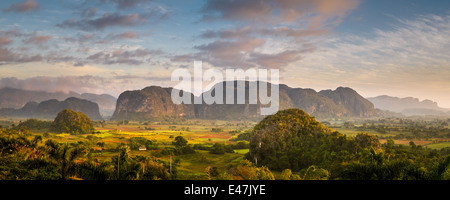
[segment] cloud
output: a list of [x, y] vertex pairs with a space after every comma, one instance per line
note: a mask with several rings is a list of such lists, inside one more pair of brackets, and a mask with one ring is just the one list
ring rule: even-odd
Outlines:
[[128, 9], [132, 8], [142, 3], [147, 3], [153, 1], [151, 0], [100, 0], [101, 3], [109, 3], [116, 4], [117, 9], [122, 9], [120, 10]]
[[2, 30], [0, 30], [0, 35], [4, 36], [13, 37], [20, 37], [28, 35], [23, 33], [19, 30], [17, 29], [13, 29], [11, 30], [6, 30], [8, 31]]
[[450, 102], [450, 89], [446, 86], [450, 84], [450, 62], [448, 54], [450, 47], [450, 16], [422, 15], [410, 20], [406, 20], [393, 18], [390, 28], [373, 30], [370, 37], [358, 35], [335, 35], [323, 40], [317, 44], [317, 50], [304, 56], [295, 66], [302, 66], [300, 71], [298, 67], [286, 69], [294, 82], [300, 80], [304, 83], [312, 83], [307, 87], [315, 87], [319, 85], [327, 85], [327, 87], [347, 85], [367, 96], [377, 96], [383, 94], [398, 96], [412, 96], [422, 98], [434, 98], [442, 103]]
[[183, 55], [176, 55], [171, 57], [170, 60], [172, 62], [180, 62], [189, 63], [194, 61], [195, 60], [199, 60], [195, 54], [185, 54]]
[[[314, 42], [319, 38], [331, 35], [331, 29], [339, 25], [348, 13], [359, 5], [359, 0], [257, 0], [208, 0], [201, 10], [203, 14], [202, 21], [211, 22], [222, 20], [235, 22], [234, 26], [229, 26], [225, 29], [216, 30], [212, 29], [204, 31], [198, 37], [204, 39], [216, 39], [208, 44], [198, 45], [193, 48], [200, 52], [195, 55], [214, 65], [224, 67], [255, 67], [255, 66], [272, 68], [279, 67], [284, 67], [303, 58], [305, 54], [315, 51]], [[274, 49], [274, 45], [283, 48]]]
[[247, 58], [249, 54], [253, 52], [256, 48], [261, 46], [266, 42], [261, 39], [256, 38], [254, 39], [245, 40], [229, 41], [220, 40], [205, 45], [201, 45], [194, 47], [202, 52], [198, 54], [203, 56], [203, 60], [207, 61], [214, 65], [224, 67], [255, 67], [252, 63], [247, 62]]
[[154, 85], [162, 85], [173, 84], [170, 80], [170, 73], [165, 77], [160, 75], [156, 76], [148, 75], [149, 76], [139, 75], [140, 76], [132, 75], [100, 76], [87, 75], [79, 76], [38, 76], [21, 79], [14, 77], [8, 77], [0, 78], [0, 88], [6, 88], [4, 87], [12, 88], [35, 91], [58, 92], [64, 92], [66, 93], [71, 92], [84, 93], [105, 94], [109, 94], [118, 97], [123, 92], [127, 90], [132, 90], [141, 89], [147, 86]]
[[302, 54], [309, 51], [313, 51], [315, 49], [306, 49], [302, 51], [296, 50], [288, 50], [278, 53], [274, 54], [254, 53], [250, 56], [252, 60], [260, 66], [264, 67], [265, 68], [281, 68], [286, 66], [291, 63], [299, 60], [302, 58]]
[[228, 20], [237, 20], [258, 21], [268, 19], [266, 18], [272, 14], [273, 8], [269, 1], [261, 0], [241, 0], [237, 1], [231, 0], [208, 0], [202, 10], [204, 14], [202, 19], [206, 21], [221, 19]]
[[315, 37], [324, 36], [330, 33], [331, 32], [327, 29], [302, 29], [289, 27], [281, 26], [280, 27], [260, 29], [259, 28], [258, 32], [263, 35], [279, 37], [288, 37], [297, 39], [297, 38], [301, 39], [309, 37]]
[[22, 55], [11, 51], [11, 50], [4, 48], [0, 48], [0, 65], [10, 63], [22, 63], [33, 62], [42, 61], [43, 59], [43, 57], [39, 54], [34, 55], [30, 56], [26, 55]]
[[131, 31], [127, 31], [129, 32], [125, 32], [118, 34], [110, 34], [107, 38], [114, 40], [127, 39], [135, 39], [139, 38], [139, 34], [137, 32]]
[[62, 37], [62, 39], [68, 42], [72, 42], [81, 43], [91, 42], [99, 38], [94, 34], [92, 33], [81, 34], [79, 33], [74, 36], [70, 37]]
[[246, 21], [266, 24], [269, 23], [273, 24], [290, 22], [294, 22], [298, 20], [303, 20], [306, 18], [310, 20], [311, 25], [316, 27], [332, 21], [339, 21], [350, 11], [356, 8], [359, 4], [360, 0], [335, 0], [331, 1], [327, 0], [241, 0], [237, 1], [233, 0], [208, 0], [202, 10], [203, 14], [203, 20], [209, 21], [219, 19], [235, 21]]
[[348, 12], [356, 8], [359, 4], [361, 0], [335, 0], [331, 1], [327, 0], [300, 0], [302, 1], [294, 0], [281, 0], [277, 1], [278, 6], [279, 5], [282, 21], [287, 22], [292, 22], [300, 19], [305, 17], [309, 17], [309, 22], [308, 26], [314, 29], [322, 27], [326, 25], [340, 23], [344, 17], [348, 14]]
[[4, 36], [0, 36], [0, 47], [3, 46], [9, 45], [9, 44], [13, 43], [13, 40], [10, 39], [10, 37]]
[[56, 25], [59, 27], [64, 28], [70, 28], [79, 29], [87, 31], [94, 30], [102, 30], [109, 27], [121, 27], [134, 26], [146, 23], [150, 17], [149, 15], [145, 16], [146, 15], [141, 15], [137, 13], [133, 14], [129, 14], [123, 15], [116, 13], [107, 13], [102, 16], [98, 18], [92, 19], [86, 19], [76, 20], [72, 19], [68, 20]]
[[79, 92], [98, 91], [99, 87], [105, 86], [111, 82], [104, 78], [96, 76], [89, 76], [67, 76], [53, 77], [41, 76], [33, 77], [25, 79], [18, 79], [14, 77], [8, 77], [0, 79], [0, 88], [4, 88], [4, 87], [20, 89], [36, 91], [59, 92], [65, 92], [67, 93], [73, 91]]
[[370, 38], [353, 35], [341, 36], [332, 38], [328, 43], [324, 43], [323, 48], [326, 52], [322, 55], [332, 54], [336, 56], [330, 57], [330, 61], [338, 62], [339, 59], [341, 64], [347, 63], [346, 66], [354, 66], [358, 64], [359, 68], [369, 68], [374, 69], [374, 66], [387, 66], [391, 65], [404, 68], [427, 70], [421, 67], [442, 67], [450, 65], [447, 52], [450, 52], [450, 36], [450, 16], [446, 16], [442, 17], [434, 15], [427, 15], [425, 16], [420, 16], [413, 20], [408, 20], [396, 19], [396, 24], [392, 26], [392, 30], [382, 30], [378, 29], [374, 30], [374, 37]]
[[44, 36], [36, 35], [34, 36], [33, 36], [25, 40], [22, 41], [27, 44], [42, 45], [47, 43], [52, 37], [48, 35], [42, 35]]
[[97, 8], [87, 7], [89, 8], [84, 8], [81, 12], [81, 16], [84, 17], [93, 17], [96, 13], [98, 10], [98, 8]]
[[22, 13], [31, 11], [36, 10], [39, 8], [39, 4], [36, 1], [32, 0], [27, 0], [27, 1], [14, 4], [9, 7], [3, 10], [6, 12], [11, 12]]
[[243, 38], [247, 37], [253, 32], [251, 27], [249, 26], [244, 26], [246, 27], [242, 27], [234, 29], [213, 30], [208, 30], [203, 32], [200, 36], [202, 38], [210, 39], [211, 38], [232, 39], [239, 38]]
[[111, 64], [120, 64], [139, 65], [145, 63], [148, 59], [152, 59], [148, 57], [164, 54], [161, 50], [138, 49], [126, 51], [124, 50], [118, 49], [120, 50], [115, 50], [109, 53], [101, 52], [96, 53], [86, 58], [86, 60], [94, 63]]

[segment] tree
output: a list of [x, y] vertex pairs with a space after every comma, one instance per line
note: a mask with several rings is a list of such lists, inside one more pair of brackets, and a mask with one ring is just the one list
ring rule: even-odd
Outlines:
[[209, 180], [211, 180], [215, 177], [219, 175], [219, 173], [217, 167], [213, 167], [209, 166], [207, 167], [206, 167], [205, 171], [207, 175]]
[[356, 137], [355, 136], [355, 140], [361, 148], [366, 148], [371, 147], [377, 149], [381, 148], [380, 147], [380, 143], [378, 139], [372, 135], [370, 135], [366, 133], [358, 133]]
[[247, 160], [242, 160], [236, 168], [236, 173], [240, 176], [245, 180], [275, 180], [273, 173], [268, 168], [264, 166], [260, 167], [256, 167], [254, 164]]
[[284, 170], [283, 170], [279, 178], [279, 180], [301, 180], [301, 177], [299, 175], [295, 174], [294, 175], [290, 169], [286, 169]]
[[415, 149], [417, 147], [415, 143], [412, 141], [410, 141], [409, 144], [412, 149]]
[[129, 157], [130, 147], [125, 145], [118, 147], [119, 151], [118, 155], [111, 158], [111, 163], [113, 164], [114, 168], [114, 177], [118, 180], [130, 180], [136, 178], [136, 176], [139, 171], [138, 166], [134, 165], [131, 161], [132, 161]]
[[326, 180], [329, 178], [330, 174], [327, 170], [319, 168], [317, 168], [317, 167], [313, 165], [308, 168], [303, 176], [303, 180]]
[[61, 175], [63, 180], [65, 180], [69, 178], [76, 170], [76, 165], [77, 165], [75, 161], [76, 159], [83, 155], [84, 149], [85, 148], [79, 147], [70, 147], [70, 145], [66, 143], [65, 144], [61, 144], [56, 142], [52, 140], [47, 140], [45, 143], [46, 148], [50, 158], [51, 159], [58, 165], [59, 171]]
[[80, 112], [76, 112], [69, 109], [66, 109], [60, 112], [59, 112], [52, 125], [54, 130], [57, 132], [61, 133], [80, 134], [92, 133], [94, 131], [94, 127], [92, 122], [84, 113]]
[[210, 149], [210, 153], [214, 154], [218, 154], [233, 153], [234, 151], [231, 147], [230, 145], [226, 145], [221, 143], [215, 143]]
[[188, 142], [185, 138], [181, 136], [177, 136], [176, 138], [175, 136], [174, 142], [172, 142], [173, 145], [178, 148], [178, 147], [182, 147], [186, 146]]
[[[339, 145], [326, 145], [326, 143], [334, 137], [338, 138], [341, 134], [335, 133], [330, 129], [326, 127], [305, 112], [299, 109], [289, 109], [277, 112], [275, 115], [266, 116], [261, 122], [256, 125], [249, 135], [250, 141], [250, 150], [247, 158], [253, 161], [259, 166], [265, 165], [272, 169], [278, 170], [289, 169], [296, 171], [310, 166], [319, 162], [325, 157], [320, 154], [332, 146], [337, 146]], [[343, 143], [341, 146], [345, 146]]]

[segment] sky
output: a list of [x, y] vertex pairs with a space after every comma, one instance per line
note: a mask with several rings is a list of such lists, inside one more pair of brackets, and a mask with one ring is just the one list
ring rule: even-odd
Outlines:
[[30, 90], [74, 92], [106, 93], [117, 97], [122, 91], [141, 89], [150, 85], [173, 86], [178, 82], [171, 82], [171, 73], [179, 68], [193, 69], [194, 60], [202, 61], [205, 69], [280, 69], [280, 82], [291, 87], [310, 88], [317, 90], [334, 89], [340, 86], [351, 87], [364, 97], [387, 95], [399, 97], [415, 97], [421, 100], [428, 99], [438, 102], [439, 106], [450, 108], [450, 1], [445, 0], [228, 0], [26, 0], [0, 1], [0, 87], [10, 87]]

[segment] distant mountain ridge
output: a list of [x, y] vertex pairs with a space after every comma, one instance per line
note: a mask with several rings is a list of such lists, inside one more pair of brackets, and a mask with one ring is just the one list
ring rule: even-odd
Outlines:
[[437, 103], [428, 99], [421, 101], [417, 98], [410, 97], [402, 98], [394, 97], [386, 95], [382, 95], [376, 97], [366, 98], [376, 106], [374, 107], [382, 110], [386, 110], [403, 114], [407, 116], [418, 115], [448, 115], [450, 110], [445, 108], [439, 107]]
[[0, 109], [0, 116], [7, 117], [33, 118], [44, 119], [54, 119], [61, 110], [70, 109], [77, 112], [82, 112], [87, 115], [90, 119], [95, 120], [104, 120], [100, 114], [98, 104], [84, 99], [74, 98], [76, 97], [71, 97], [63, 101], [59, 101], [55, 99], [44, 101], [40, 103], [32, 102], [27, 103], [25, 106], [19, 109], [9, 108], [4, 108]]
[[100, 109], [101, 114], [105, 116], [111, 116], [115, 109], [115, 106], [117, 99], [111, 95], [105, 94], [100, 95], [88, 93], [79, 94], [75, 92], [64, 93], [62, 92], [29, 91], [20, 89], [8, 88], [2, 88], [0, 91], [0, 108], [10, 108], [19, 109], [26, 105], [27, 103], [32, 102], [37, 102], [37, 103], [53, 99], [60, 101], [64, 101], [68, 98], [73, 97], [81, 99], [85, 99], [97, 103]]
[[[121, 94], [117, 101], [116, 109], [112, 118], [114, 120], [122, 120], [126, 119], [133, 120], [146, 120], [154, 118], [167, 116], [171, 117], [184, 116], [208, 119], [231, 119], [254, 118], [261, 118], [260, 111], [261, 104], [258, 98], [258, 104], [248, 104], [248, 92], [246, 94], [246, 100], [245, 104], [214, 104], [210, 105], [206, 104], [188, 104], [174, 105], [171, 99], [171, 94], [172, 88], [164, 88], [157, 86], [151, 86], [141, 90], [127, 91]], [[335, 90], [326, 90], [318, 92], [312, 89], [292, 88], [282, 83], [279, 87], [279, 110], [291, 108], [299, 108], [312, 115], [318, 117], [368, 117], [375, 116], [376, 112], [373, 104], [361, 96], [351, 88], [340, 87]], [[243, 88], [237, 88], [237, 81], [234, 81], [234, 86], [235, 98], [238, 90]], [[202, 94], [215, 92], [214, 88], [221, 83], [218, 84]], [[199, 98], [188, 92], [184, 92], [193, 99]], [[245, 89], [248, 91], [249, 86], [249, 82], [245, 80]], [[268, 82], [268, 90], [272, 84]], [[223, 86], [228, 85], [224, 81]], [[226, 89], [224, 87], [224, 99]]]

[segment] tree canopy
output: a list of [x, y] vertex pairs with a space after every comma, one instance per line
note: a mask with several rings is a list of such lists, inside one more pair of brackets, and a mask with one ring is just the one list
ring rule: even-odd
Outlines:
[[76, 112], [69, 109], [66, 109], [60, 112], [59, 112], [53, 123], [53, 129], [57, 132], [61, 133], [80, 134], [92, 133], [94, 131], [94, 127], [92, 122], [84, 113], [80, 112]]

